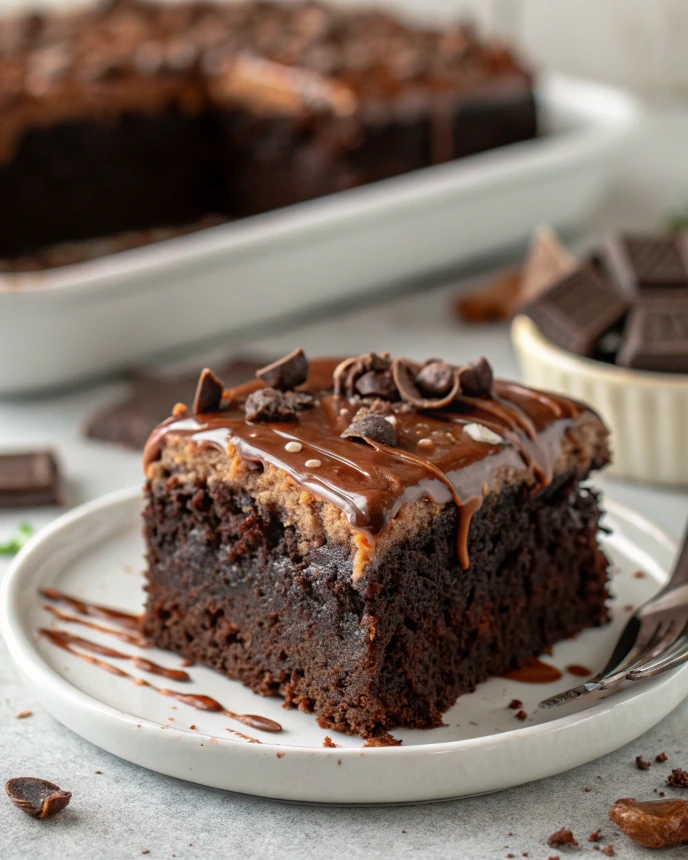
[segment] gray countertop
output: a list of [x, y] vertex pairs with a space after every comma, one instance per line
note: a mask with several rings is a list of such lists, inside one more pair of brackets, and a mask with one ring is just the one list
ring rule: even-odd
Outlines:
[[[148, 849], [151, 858], [366, 858], [499, 858], [526, 853], [532, 858], [579, 856], [594, 850], [586, 836], [599, 827], [620, 858], [641, 858], [650, 852], [633, 845], [607, 821], [608, 806], [619, 797], [655, 798], [672, 767], [688, 767], [685, 729], [688, 707], [687, 702], [639, 740], [600, 760], [557, 777], [498, 794], [429, 805], [383, 808], [340, 808], [291, 805], [215, 791], [151, 773], [99, 750], [51, 719], [16, 675], [4, 647], [0, 644], [0, 779], [29, 774], [49, 779], [74, 793], [72, 804], [60, 816], [41, 822], [26, 817], [0, 799], [0, 857], [5, 859], [135, 858]], [[457, 361], [487, 353], [500, 376], [517, 373], [505, 326], [462, 328], [447, 313], [448, 289], [404, 297], [374, 309], [364, 309], [254, 342], [252, 349], [280, 352], [301, 343], [311, 354], [360, 352], [375, 348], [417, 357], [438, 354]], [[36, 401], [0, 402], [0, 450], [46, 444], [58, 449], [68, 481], [69, 502], [78, 503], [118, 488], [142, 482], [138, 455], [83, 439], [81, 431], [85, 416], [123, 391], [122, 383], [113, 382]], [[656, 225], [662, 213], [688, 199], [688, 165], [685, 158], [688, 120], [676, 117], [650, 123], [621, 168], [616, 190], [606, 210], [591, 224], [591, 235], [613, 224]], [[605, 479], [597, 482], [610, 497], [629, 505], [678, 537], [688, 516], [688, 494]], [[40, 527], [54, 512], [0, 515], [0, 540], [26, 517]], [[574, 829], [580, 848], [548, 849], [546, 836], [565, 825]], [[643, 772], [635, 768], [635, 755], [651, 758], [664, 751], [670, 759]], [[33, 715], [18, 721], [14, 715], [29, 708]]]

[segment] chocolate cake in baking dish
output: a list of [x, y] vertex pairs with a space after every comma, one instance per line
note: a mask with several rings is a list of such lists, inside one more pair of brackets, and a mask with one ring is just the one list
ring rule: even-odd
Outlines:
[[0, 259], [26, 255], [50, 245], [119, 233], [198, 223], [207, 217], [240, 218], [535, 136], [536, 112], [530, 72], [501, 44], [481, 39], [466, 25], [434, 30], [403, 22], [386, 13], [362, 10], [346, 11], [313, 3], [250, 2], [158, 4], [129, 0], [118, 0], [86, 11], [39, 13], [0, 24]]
[[202, 375], [192, 409], [181, 405], [151, 436], [145, 452], [147, 506], [144, 519], [148, 561], [145, 633], [155, 644], [212, 667], [264, 695], [281, 694], [288, 704], [315, 714], [321, 726], [370, 737], [396, 726], [426, 728], [441, 725], [443, 711], [488, 676], [514, 669], [559, 640], [607, 621], [607, 560], [596, 543], [600, 511], [595, 493], [580, 482], [608, 461], [607, 430], [596, 414], [576, 401], [496, 380], [485, 358], [459, 368], [437, 360], [422, 365], [377, 354], [308, 363], [300, 350], [257, 373], [259, 378], [228, 391], [208, 369]]

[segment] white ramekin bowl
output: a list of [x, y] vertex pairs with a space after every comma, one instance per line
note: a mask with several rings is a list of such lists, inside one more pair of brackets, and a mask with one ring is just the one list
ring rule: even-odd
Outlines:
[[542, 336], [533, 322], [527, 316], [519, 315], [512, 322], [512, 341], [525, 383], [531, 386], [560, 392], [587, 403], [600, 414], [612, 431], [613, 464], [606, 470], [607, 474], [650, 482], [658, 482], [675, 485], [688, 485], [688, 375], [666, 374], [628, 369], [577, 356], [556, 346]]

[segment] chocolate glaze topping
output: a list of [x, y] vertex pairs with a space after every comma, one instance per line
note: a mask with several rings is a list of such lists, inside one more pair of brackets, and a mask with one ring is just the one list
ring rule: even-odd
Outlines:
[[[511, 382], [495, 381], [490, 393], [474, 398], [459, 393], [451, 403], [438, 409], [417, 409], [402, 401], [389, 403], [333, 394], [333, 373], [338, 364], [333, 358], [310, 362], [308, 379], [298, 390], [314, 395], [314, 407], [298, 413], [291, 422], [247, 421], [243, 406], [248, 395], [264, 386], [258, 379], [231, 390], [222, 411], [202, 415], [182, 414], [168, 419], [151, 435], [144, 453], [145, 468], [159, 458], [167, 439], [180, 436], [225, 451], [229, 446], [250, 465], [270, 464], [284, 471], [308, 490], [342, 509], [352, 526], [373, 536], [382, 532], [404, 504], [426, 499], [439, 504], [455, 502], [460, 514], [457, 542], [458, 556], [464, 569], [468, 567], [467, 537], [471, 517], [479, 508], [498, 470], [531, 468], [540, 487], [550, 483], [557, 452], [564, 435], [581, 413], [591, 414], [587, 408], [569, 399], [531, 390]], [[394, 448], [368, 438], [366, 445], [341, 436], [365, 405], [393, 421], [398, 443]], [[470, 431], [469, 425], [487, 428], [489, 441]]]

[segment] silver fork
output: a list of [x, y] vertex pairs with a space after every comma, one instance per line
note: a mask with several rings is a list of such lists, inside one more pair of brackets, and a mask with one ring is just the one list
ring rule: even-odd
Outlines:
[[636, 610], [627, 623], [604, 669], [589, 681], [541, 702], [538, 707], [548, 710], [597, 690], [606, 690], [624, 681], [640, 681], [657, 676], [680, 665], [688, 660], [688, 533], [687, 529], [672, 575], [664, 587], [652, 598]]

